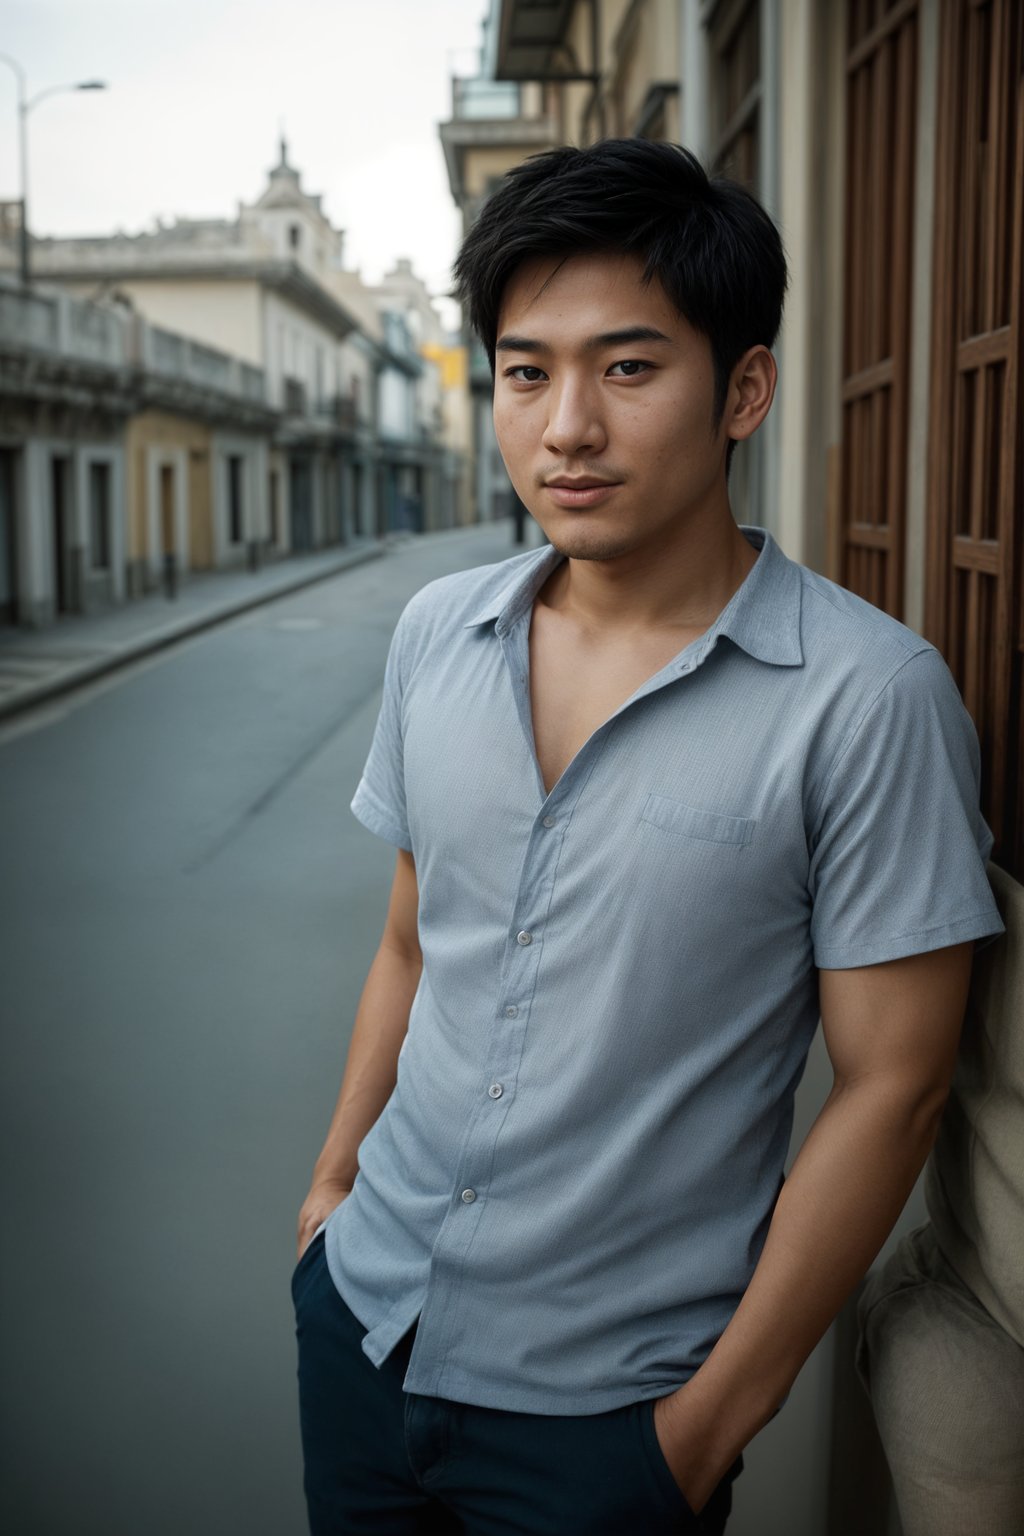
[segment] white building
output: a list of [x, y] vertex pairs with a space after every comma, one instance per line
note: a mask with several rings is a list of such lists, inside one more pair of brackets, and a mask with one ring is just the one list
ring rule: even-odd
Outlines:
[[[416, 406], [399, 422], [395, 414], [397, 375], [413, 381], [425, 372], [415, 345], [376, 322], [377, 301], [359, 301], [359, 276], [343, 270], [344, 236], [324, 214], [319, 197], [305, 192], [282, 139], [279, 160], [254, 204], [240, 204], [235, 219], [177, 220], [140, 235], [36, 241], [32, 261], [38, 275], [88, 299], [118, 297], [155, 324], [231, 354], [265, 373], [269, 404], [284, 414], [261, 491], [278, 550], [305, 549], [367, 536], [403, 523], [379, 506], [378, 392], [386, 394], [389, 423], [385, 460], [411, 472], [415, 484], [408, 494], [424, 504], [430, 457], [440, 454], [440, 422], [424, 423]], [[410, 526], [436, 526], [436, 520], [420, 511]]]

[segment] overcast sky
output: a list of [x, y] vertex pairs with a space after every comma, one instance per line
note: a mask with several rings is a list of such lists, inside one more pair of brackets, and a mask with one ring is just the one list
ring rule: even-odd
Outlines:
[[[471, 73], [486, 0], [3, 0], [0, 51], [15, 57], [27, 74], [29, 97], [52, 85], [98, 77], [109, 84], [106, 93], [57, 95], [29, 115], [29, 210], [31, 231], [41, 234], [95, 234], [151, 228], [156, 216], [234, 216], [238, 202], [255, 200], [276, 157], [279, 122], [284, 121], [291, 163], [301, 171], [304, 190], [321, 194], [328, 218], [346, 231], [346, 262], [374, 281], [400, 256], [407, 254], [435, 292], [444, 291], [459, 234], [459, 220], [449, 189], [436, 124], [450, 115], [450, 73]], [[15, 77], [0, 62], [0, 198], [18, 197]]]

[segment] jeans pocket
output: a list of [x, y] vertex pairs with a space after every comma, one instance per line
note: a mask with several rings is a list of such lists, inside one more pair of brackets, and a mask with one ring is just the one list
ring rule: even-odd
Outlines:
[[320, 1231], [310, 1240], [292, 1271], [291, 1282], [291, 1291], [294, 1302], [296, 1295], [296, 1285], [300, 1276], [312, 1267], [311, 1261], [324, 1251], [325, 1241], [324, 1232]]
[[657, 1399], [648, 1399], [639, 1404], [642, 1437], [650, 1471], [670, 1510], [686, 1517], [688, 1524], [681, 1529], [698, 1529], [696, 1517], [674, 1477], [662, 1451], [654, 1424], [654, 1410]]

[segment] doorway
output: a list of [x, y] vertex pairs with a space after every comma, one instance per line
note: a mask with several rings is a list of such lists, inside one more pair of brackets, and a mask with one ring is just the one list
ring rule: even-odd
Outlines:
[[289, 489], [291, 545], [294, 552], [307, 551], [313, 548], [312, 503], [313, 492], [312, 479], [312, 464], [309, 458], [294, 456], [289, 459]]
[[71, 461], [69, 457], [54, 455], [51, 460], [51, 496], [53, 583], [54, 607], [56, 615], [66, 614], [73, 611], [70, 529], [71, 508], [70, 503], [70, 487]]

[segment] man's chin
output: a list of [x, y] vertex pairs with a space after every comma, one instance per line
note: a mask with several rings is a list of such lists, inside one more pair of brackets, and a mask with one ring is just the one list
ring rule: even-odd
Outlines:
[[612, 536], [607, 533], [562, 528], [547, 534], [550, 543], [562, 555], [573, 560], [594, 561], [610, 561], [629, 553], [634, 546], [626, 538]]

